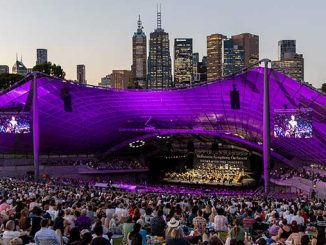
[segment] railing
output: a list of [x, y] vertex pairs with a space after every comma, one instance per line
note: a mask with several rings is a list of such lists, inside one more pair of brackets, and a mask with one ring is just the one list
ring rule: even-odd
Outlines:
[[281, 180], [271, 179], [271, 182], [277, 185], [291, 187], [291, 188], [294, 193], [297, 189], [298, 190], [305, 192], [305, 193], [310, 195], [312, 192], [314, 190], [319, 198], [326, 199], [326, 183], [321, 181], [315, 182], [315, 186], [313, 181], [299, 177], [293, 177], [293, 178], [285, 180]]

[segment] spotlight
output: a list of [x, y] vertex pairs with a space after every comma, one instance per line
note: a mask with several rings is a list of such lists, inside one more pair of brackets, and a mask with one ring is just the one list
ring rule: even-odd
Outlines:
[[145, 144], [146, 143], [142, 140], [139, 140], [131, 143], [129, 143], [129, 147], [132, 148], [139, 148], [144, 146]]

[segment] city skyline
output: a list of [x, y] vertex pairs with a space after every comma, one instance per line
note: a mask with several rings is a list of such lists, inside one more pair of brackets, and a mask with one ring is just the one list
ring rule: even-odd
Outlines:
[[[1, 30], [21, 30], [16, 32], [10, 31], [0, 37], [0, 64], [12, 67], [15, 62], [16, 53], [23, 56], [23, 62], [28, 67], [34, 66], [36, 59], [35, 49], [40, 48], [48, 49], [48, 60], [61, 65], [67, 74], [66, 79], [76, 80], [76, 64], [84, 64], [87, 68], [87, 79], [90, 84], [98, 84], [101, 78], [108, 74], [113, 70], [130, 70], [132, 63], [132, 36], [135, 30], [135, 21], [140, 13], [143, 23], [144, 31], [147, 36], [156, 28], [156, 1], [147, 0], [138, 2], [124, 0], [120, 2], [99, 0], [94, 4], [85, 0], [79, 1], [73, 0], [68, 2], [61, 0], [46, 3], [40, 0], [33, 0], [26, 2], [14, 0], [3, 3], [0, 13], [3, 19], [0, 24]], [[209, 1], [182, 1], [162, 0], [162, 15], [164, 30], [169, 33], [170, 45], [170, 53], [173, 54], [173, 42], [175, 38], [193, 38], [193, 52], [198, 52], [200, 56], [207, 55], [206, 39], [209, 34], [220, 33], [229, 36], [247, 32], [259, 35], [260, 41], [260, 58], [269, 58], [276, 61], [278, 57], [278, 41], [290, 39], [297, 40], [297, 52], [304, 55], [305, 61], [305, 80], [319, 88], [326, 79], [326, 71], [323, 60], [326, 56], [326, 52], [323, 48], [323, 38], [312, 38], [318, 36], [326, 36], [323, 25], [326, 21], [326, 17], [322, 14], [326, 6], [325, 2], [317, 1], [313, 4], [303, 1], [296, 1], [295, 7], [290, 0], [279, 2], [264, 3], [255, 0], [244, 3]], [[21, 28], [22, 22], [27, 28]]]

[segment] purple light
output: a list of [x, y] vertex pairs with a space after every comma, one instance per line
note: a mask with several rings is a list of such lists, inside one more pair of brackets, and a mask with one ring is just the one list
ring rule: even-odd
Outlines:
[[[261, 150], [263, 146], [256, 142], [262, 142], [263, 116], [263, 68], [256, 68], [235, 77], [190, 88], [159, 91], [109, 90], [82, 86], [45, 77], [37, 79], [38, 86], [39, 136], [41, 154], [54, 153], [66, 154], [104, 152], [126, 146], [131, 142], [161, 135], [170, 135], [184, 132], [199, 134], [205, 134], [215, 131], [217, 137], [228, 138], [256, 148]], [[302, 83], [293, 80], [285, 75], [269, 70], [271, 125], [273, 129], [274, 110], [283, 108], [285, 104], [291, 109], [296, 109], [299, 105], [312, 108], [313, 124], [313, 138], [307, 139], [273, 138], [271, 133], [271, 146], [274, 150], [271, 156], [294, 163], [311, 163], [326, 164], [326, 96]], [[7, 108], [15, 104], [31, 111], [29, 96], [31, 88], [31, 80], [0, 95], [0, 108]], [[27, 153], [32, 154], [32, 135], [8, 135], [0, 134], [0, 140], [6, 144], [0, 144], [0, 153]], [[235, 82], [239, 91], [241, 100], [241, 108], [237, 110], [231, 110], [229, 92]], [[66, 85], [72, 97], [73, 112], [69, 113], [65, 112], [60, 90]], [[119, 130], [133, 128], [140, 130], [132, 132]], [[151, 130], [145, 131], [145, 123], [149, 120], [148, 126]], [[234, 133], [240, 136], [235, 138]]]

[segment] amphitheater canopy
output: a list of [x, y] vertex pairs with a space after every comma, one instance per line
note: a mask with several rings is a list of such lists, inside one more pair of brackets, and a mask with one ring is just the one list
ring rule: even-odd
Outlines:
[[[86, 86], [64, 81], [54, 78], [43, 76], [38, 77], [37, 81], [40, 140], [40, 153], [44, 154], [53, 153], [67, 154], [72, 153], [87, 153], [104, 152], [112, 150], [141, 138], [145, 138], [161, 134], [179, 134], [183, 133], [208, 134], [241, 142], [261, 149], [263, 121], [263, 68], [258, 67], [238, 75], [221, 80], [185, 88], [159, 91], [147, 90], [117, 90]], [[274, 155], [293, 163], [317, 163], [326, 164], [326, 95], [302, 83], [270, 69], [269, 73], [270, 85], [271, 137], [271, 145]], [[313, 133], [312, 138], [273, 138], [273, 128], [276, 110], [285, 108], [292, 109], [312, 109]], [[27, 78], [1, 94], [0, 99], [0, 105], [1, 111], [23, 111], [32, 113], [32, 80]], [[16, 134], [0, 133], [1, 144], [0, 149], [1, 153], [32, 153], [33, 145], [33, 139], [32, 134]], [[240, 109], [231, 109], [230, 102], [230, 93], [234, 83], [240, 94]], [[71, 95], [72, 112], [65, 112], [63, 90]]]

